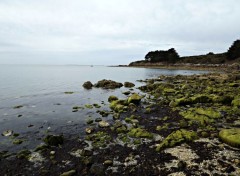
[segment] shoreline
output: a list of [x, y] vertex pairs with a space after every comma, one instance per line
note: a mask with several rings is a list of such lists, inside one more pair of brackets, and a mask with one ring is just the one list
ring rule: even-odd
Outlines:
[[[125, 99], [118, 100], [118, 97], [109, 97], [109, 103], [105, 104], [111, 108], [111, 110], [98, 109], [102, 119], [97, 118], [87, 122], [85, 126], [86, 134], [78, 136], [66, 136], [59, 134], [46, 133], [46, 136], [42, 140], [44, 144], [32, 150], [23, 150], [15, 154], [2, 151], [0, 153], [1, 164], [0, 165], [0, 173], [13, 175], [19, 173], [30, 174], [34, 170], [41, 175], [136, 175], [166, 175], [170, 174], [181, 175], [196, 175], [213, 173], [226, 175], [231, 173], [236, 175], [240, 173], [240, 150], [237, 142], [220, 139], [219, 134], [223, 130], [240, 128], [239, 120], [240, 112], [239, 108], [240, 101], [237, 95], [240, 95], [239, 89], [240, 85], [240, 75], [238, 71], [231, 73], [212, 73], [200, 75], [195, 75], [185, 76], [181, 75], [173, 76], [162, 76], [143, 81], [147, 83], [139, 88], [140, 92], [137, 95], [134, 89], [129, 88], [128, 94]], [[77, 110], [83, 107], [73, 107]], [[238, 130], [233, 133], [239, 134]]]

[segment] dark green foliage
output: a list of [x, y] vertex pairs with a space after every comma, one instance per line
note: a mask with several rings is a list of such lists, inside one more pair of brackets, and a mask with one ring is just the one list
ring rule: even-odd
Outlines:
[[232, 60], [236, 59], [240, 57], [240, 40], [236, 40], [229, 49], [227, 53], [227, 59]]
[[168, 62], [172, 63], [176, 62], [179, 58], [179, 56], [175, 49], [173, 48], [170, 49], [166, 51], [161, 50], [153, 51], [149, 52], [145, 57], [145, 59], [151, 62]]

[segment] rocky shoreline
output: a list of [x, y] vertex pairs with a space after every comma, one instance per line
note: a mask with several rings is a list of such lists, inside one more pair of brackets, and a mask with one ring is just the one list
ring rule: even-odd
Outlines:
[[[133, 91], [134, 84], [128, 83], [123, 84], [108, 80], [102, 80], [95, 84], [88, 82], [83, 86], [91, 91], [92, 86], [100, 88], [109, 89], [118, 88], [122, 86], [129, 87], [129, 91], [125, 92], [126, 98], [120, 99], [114, 95], [110, 96], [108, 105], [111, 110], [107, 111], [100, 108], [96, 111], [101, 117], [87, 120], [85, 129], [86, 135], [74, 136], [66, 136], [59, 134], [48, 134], [42, 139], [44, 144], [32, 150], [23, 150], [13, 153], [6, 151], [0, 151], [0, 175], [60, 175], [64, 176], [73, 175], [173, 175], [177, 176], [188, 175], [240, 175], [240, 73], [237, 71], [229, 73], [213, 73], [201, 75], [183, 76], [161, 76], [155, 79], [141, 80], [146, 84], [138, 88], [139, 92]], [[11, 131], [6, 131], [4, 135], [18, 139]], [[78, 111], [82, 107], [73, 107], [73, 111]], [[87, 106], [92, 108], [97, 107], [97, 104]]]

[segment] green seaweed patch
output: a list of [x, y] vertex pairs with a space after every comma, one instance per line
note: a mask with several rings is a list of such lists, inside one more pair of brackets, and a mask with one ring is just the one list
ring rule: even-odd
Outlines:
[[118, 100], [118, 97], [112, 95], [108, 97], [108, 102], [110, 102]]
[[95, 104], [92, 105], [96, 108], [101, 108], [101, 106], [100, 105], [95, 103]]
[[90, 104], [86, 104], [85, 107], [89, 109], [93, 109], [93, 105]]
[[238, 98], [240, 97], [236, 98], [234, 100], [233, 99], [231, 103], [232, 105], [232, 106], [236, 107], [240, 107], [240, 98]]
[[21, 151], [17, 153], [16, 157], [20, 159], [28, 159], [31, 153], [29, 150], [21, 150]]
[[164, 149], [164, 148], [173, 147], [179, 144], [186, 142], [191, 142], [198, 138], [197, 134], [196, 133], [196, 132], [184, 130], [185, 129], [180, 129], [182, 130], [178, 130], [174, 132], [173, 132], [164, 139], [161, 143], [157, 145], [156, 151], [158, 151], [158, 152]]
[[127, 106], [128, 104], [126, 100], [114, 100], [116, 101], [112, 101], [110, 104], [110, 108], [115, 111], [118, 112], [122, 112], [127, 110]]
[[14, 109], [18, 109], [24, 107], [23, 105], [18, 105], [13, 107]]
[[151, 139], [153, 138], [153, 134], [149, 132], [145, 129], [139, 128], [132, 128], [128, 133], [128, 134], [130, 137], [143, 138], [147, 138]]
[[156, 129], [158, 131], [167, 130], [169, 126], [169, 124], [167, 123], [162, 126], [157, 126]]
[[233, 147], [237, 147], [240, 148], [240, 128], [234, 128], [232, 129], [224, 129], [219, 132], [219, 138], [225, 143]]
[[109, 144], [111, 140], [112, 139], [110, 135], [105, 132], [100, 131], [98, 132], [97, 133], [86, 136], [85, 139], [89, 141], [93, 141], [92, 142], [93, 147], [106, 147], [108, 143]]
[[79, 106], [75, 106], [71, 108], [74, 110], [84, 109], [84, 107]]
[[14, 139], [12, 143], [16, 145], [22, 144], [24, 141], [25, 140], [18, 139]]
[[133, 94], [129, 97], [127, 101], [129, 105], [130, 103], [139, 104], [140, 102], [142, 97], [139, 95], [135, 93]]
[[190, 109], [186, 111], [180, 112], [180, 116], [181, 115], [186, 119], [192, 120], [200, 122], [201, 125], [204, 125], [214, 122], [214, 118], [215, 119], [222, 117], [221, 113], [212, 109], [213, 108], [190, 108]]
[[73, 94], [75, 92], [69, 91], [67, 91], [63, 93], [67, 94]]

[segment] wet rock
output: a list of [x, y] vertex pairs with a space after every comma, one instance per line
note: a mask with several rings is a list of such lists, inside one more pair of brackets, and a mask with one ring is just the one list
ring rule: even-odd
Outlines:
[[14, 141], [13, 139], [13, 144], [18, 145], [24, 142], [22, 141], [24, 140], [19, 139], [15, 139]]
[[130, 88], [135, 86], [136, 85], [130, 82], [124, 82], [124, 87]]
[[28, 158], [31, 153], [29, 150], [23, 150], [19, 152], [18, 152], [16, 156], [18, 157], [16, 158], [23, 159], [25, 158], [26, 159], [28, 159]]
[[89, 124], [91, 124], [95, 121], [91, 119], [87, 119], [86, 123]]
[[102, 120], [102, 118], [98, 117], [100, 118], [96, 118], [95, 121], [96, 122], [101, 122]]
[[100, 176], [104, 175], [104, 168], [102, 164], [93, 164], [90, 169], [90, 172], [91, 174]]
[[57, 146], [63, 144], [64, 139], [62, 135], [47, 135], [44, 139], [43, 141], [48, 145], [51, 146]]
[[23, 107], [23, 105], [18, 105], [13, 107], [14, 109], [18, 109]]
[[111, 125], [107, 122], [105, 121], [101, 121], [98, 123], [99, 127], [103, 128], [108, 127]]
[[111, 95], [110, 97], [109, 95], [108, 102], [112, 102], [113, 101], [118, 100], [118, 97]]
[[127, 110], [127, 106], [128, 104], [126, 100], [114, 100], [116, 101], [112, 101], [110, 104], [110, 108], [116, 112], [122, 112]]
[[122, 87], [124, 85], [121, 83], [110, 80], [103, 79], [103, 80], [97, 82], [94, 86], [98, 88], [109, 89], [113, 89]]
[[86, 89], [92, 89], [93, 85], [90, 81], [86, 81], [88, 82], [85, 82], [82, 86]]
[[135, 93], [129, 97], [128, 100], [129, 105], [131, 103], [135, 104], [139, 104], [141, 100], [141, 95], [140, 97], [139, 95]]
[[128, 95], [132, 92], [129, 91], [127, 91], [122, 93], [125, 95]]
[[66, 172], [65, 172], [60, 175], [61, 176], [71, 176], [76, 174], [76, 170], [71, 170]]
[[3, 132], [2, 135], [3, 136], [7, 136], [5, 137], [10, 136], [13, 134], [13, 131], [11, 130], [7, 130]]
[[90, 127], [89, 127], [85, 129], [86, 134], [90, 134], [94, 132], [94, 128]]
[[113, 165], [113, 161], [111, 160], [105, 160], [103, 164], [106, 166], [112, 166]]
[[90, 104], [86, 104], [85, 107], [89, 109], [93, 109], [93, 105]]

